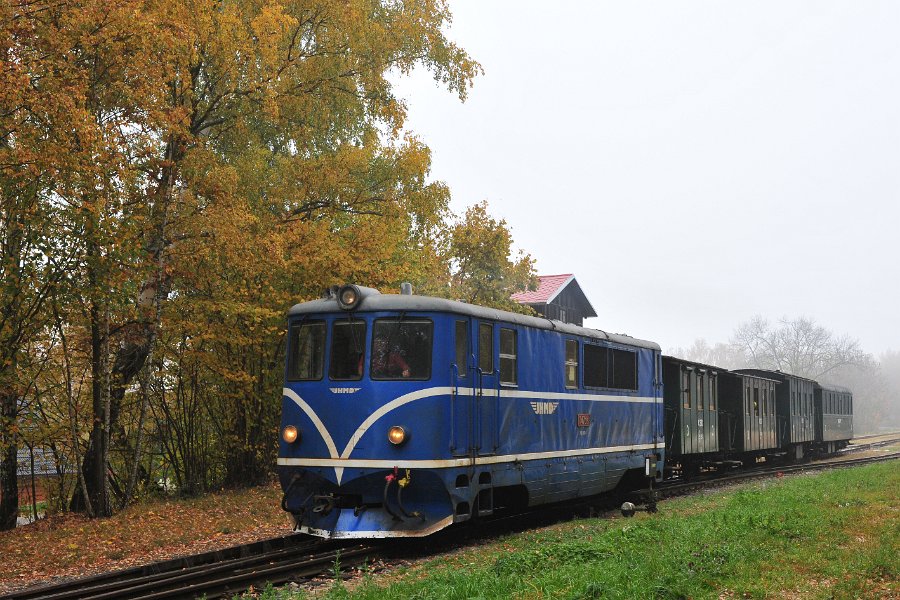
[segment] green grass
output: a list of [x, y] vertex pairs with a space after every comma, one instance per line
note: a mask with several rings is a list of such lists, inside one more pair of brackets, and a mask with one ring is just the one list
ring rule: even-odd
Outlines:
[[[339, 583], [308, 596], [330, 598], [561, 598], [565, 599], [636, 598], [659, 599], [698, 598], [900, 598], [900, 478], [897, 461], [884, 464], [753, 484], [739, 489], [664, 502], [655, 516], [641, 513], [635, 518], [582, 520], [509, 537], [447, 557], [433, 559], [385, 578], [367, 577], [351, 586]], [[261, 597], [286, 597], [272, 589]]]

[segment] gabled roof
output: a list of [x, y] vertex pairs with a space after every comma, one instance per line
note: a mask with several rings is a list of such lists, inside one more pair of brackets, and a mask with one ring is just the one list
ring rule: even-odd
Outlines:
[[552, 301], [566, 286], [570, 281], [574, 280], [574, 274], [562, 274], [558, 275], [550, 275], [538, 276], [538, 285], [536, 290], [532, 291], [517, 292], [511, 296], [514, 301], [525, 304], [546, 304]]
[[538, 285], [536, 290], [515, 293], [510, 297], [515, 301], [521, 304], [538, 305], [550, 304], [561, 293], [570, 286], [574, 286], [573, 291], [581, 302], [584, 316], [589, 317], [597, 317], [596, 313], [581, 289], [573, 274], [562, 274], [558, 275], [550, 275], [538, 276]]

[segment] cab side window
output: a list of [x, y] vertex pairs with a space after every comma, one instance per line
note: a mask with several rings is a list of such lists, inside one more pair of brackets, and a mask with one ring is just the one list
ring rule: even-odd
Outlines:
[[517, 331], [501, 327], [500, 332], [500, 383], [508, 385], [517, 385]]
[[578, 387], [578, 344], [577, 340], [565, 340], [565, 385], [567, 389], [573, 389]]

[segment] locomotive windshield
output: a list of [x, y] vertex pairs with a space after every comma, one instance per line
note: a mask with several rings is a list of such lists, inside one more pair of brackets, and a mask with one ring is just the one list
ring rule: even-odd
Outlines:
[[291, 326], [289, 334], [289, 345], [288, 380], [318, 380], [322, 378], [323, 374], [325, 339], [325, 324], [321, 322], [297, 323]]
[[373, 331], [371, 374], [372, 379], [411, 379], [426, 380], [430, 378], [431, 365], [433, 325], [431, 321], [422, 319], [379, 319], [374, 322]]
[[366, 322], [357, 320], [334, 321], [332, 334], [331, 355], [329, 375], [332, 380], [357, 380], [361, 379], [363, 371], [366, 330]]

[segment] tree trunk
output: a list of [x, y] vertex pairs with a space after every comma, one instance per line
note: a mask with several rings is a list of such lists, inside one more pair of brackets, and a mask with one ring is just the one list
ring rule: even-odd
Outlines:
[[[90, 498], [102, 497], [104, 504], [99, 507], [92, 502], [96, 516], [108, 515], [111, 511], [105, 478], [107, 466], [104, 459], [109, 454], [103, 443], [104, 433], [102, 428], [105, 423], [110, 431], [116, 429], [118, 417], [126, 390], [146, 363], [154, 343], [160, 319], [160, 306], [168, 296], [169, 278], [165, 272], [165, 255], [170, 197], [175, 185], [176, 164], [185, 156], [183, 146], [171, 141], [166, 150], [167, 164], [161, 170], [158, 178], [153, 207], [155, 225], [146, 248], [158, 268], [144, 285], [137, 301], [138, 307], [149, 313], [145, 321], [124, 328], [116, 335], [121, 338], [111, 369], [108, 369], [108, 403], [105, 403], [101, 393], [105, 374], [96, 359], [92, 358], [94, 425], [90, 444], [83, 460], [82, 469]], [[95, 302], [91, 302], [91, 325], [92, 351], [104, 349], [100, 337], [100, 314]], [[75, 493], [70, 504], [71, 511], [85, 510], [84, 501]], [[88, 274], [92, 289], [99, 289], [94, 268], [89, 261]], [[99, 250], [94, 244], [88, 243], [89, 258], [98, 256]], [[93, 355], [99, 359], [99, 351]], [[104, 415], [103, 408], [109, 408]]]
[[[111, 508], [106, 481], [107, 465], [104, 459], [107, 455], [106, 443], [107, 437], [103, 426], [108, 420], [103, 386], [104, 376], [102, 351], [104, 347], [100, 327], [100, 310], [93, 301], [90, 310], [92, 396], [93, 404], [93, 421], [90, 445], [86, 456], [85, 473], [92, 506], [97, 517], [106, 517], [111, 515]], [[91, 460], [88, 465], [87, 461], [89, 456]]]
[[[100, 478], [107, 476], [107, 468], [102, 459], [105, 454], [103, 446], [105, 438], [103, 428], [105, 417], [104, 412], [106, 402], [102, 395], [103, 377], [101, 365], [92, 359], [92, 372], [96, 366], [98, 370], [94, 376], [94, 423], [91, 436], [91, 442], [83, 458], [82, 471], [85, 475], [85, 482], [96, 516], [108, 516], [111, 509], [108, 500], [106, 481]], [[109, 410], [108, 421], [112, 430], [116, 428], [123, 398], [126, 390], [145, 363], [153, 342], [152, 328], [151, 333], [146, 337], [138, 335], [135, 343], [126, 343], [117, 354], [112, 367], [109, 397]], [[85, 505], [80, 494], [75, 494], [70, 505], [71, 510], [80, 512], [85, 510]], [[105, 513], [96, 503], [95, 498], [105, 500], [107, 508]], [[92, 347], [93, 343], [93, 325], [92, 327]]]
[[8, 530], [16, 527], [19, 499], [17, 473], [17, 447], [14, 434], [14, 426], [16, 417], [17, 395], [9, 389], [0, 391], [0, 449], [2, 453], [0, 460], [0, 530]]

